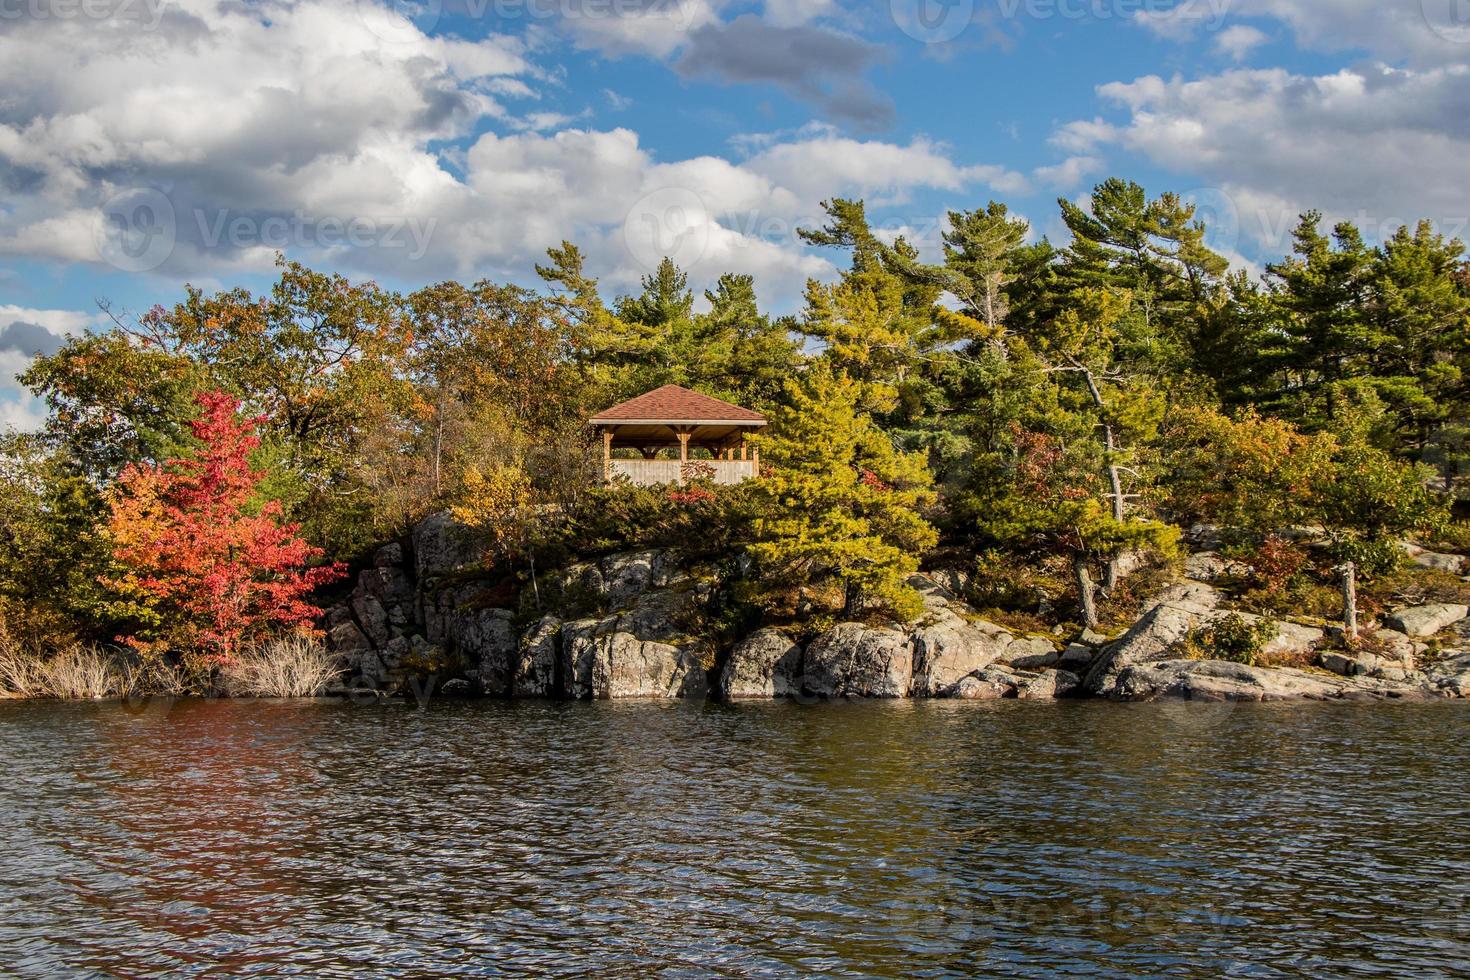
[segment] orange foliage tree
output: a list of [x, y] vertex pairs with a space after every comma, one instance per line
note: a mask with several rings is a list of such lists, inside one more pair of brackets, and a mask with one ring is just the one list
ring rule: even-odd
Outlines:
[[284, 631], [308, 631], [322, 611], [308, 600], [312, 591], [346, 575], [342, 563], [316, 564], [323, 552], [297, 535], [298, 525], [281, 523], [282, 509], [276, 500], [257, 505], [256, 492], [266, 472], [252, 468], [248, 457], [259, 444], [255, 431], [264, 419], [239, 417], [239, 400], [216, 390], [196, 395], [202, 413], [191, 425], [198, 447], [192, 454], [160, 464], [132, 464], [123, 471], [109, 499], [108, 537], [118, 569], [104, 582], [125, 598], [121, 604], [141, 628], [118, 640], [148, 653], [172, 649], [216, 663], [228, 662], [245, 646]]

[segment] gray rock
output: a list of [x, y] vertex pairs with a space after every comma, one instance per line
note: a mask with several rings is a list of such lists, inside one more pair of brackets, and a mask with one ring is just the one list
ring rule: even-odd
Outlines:
[[719, 678], [719, 695], [724, 700], [792, 697], [800, 694], [802, 671], [802, 648], [777, 630], [764, 629], [748, 636], [732, 649]]
[[951, 613], [917, 629], [912, 634], [914, 655], [911, 694], [916, 697], [952, 697], [957, 695], [956, 687], [962, 680], [995, 662], [1011, 643], [1013, 636], [1001, 628], [985, 622], [969, 622]]
[[603, 595], [612, 608], [623, 608], [654, 584], [655, 563], [660, 552], [650, 551], [609, 556], [600, 565], [603, 582]]
[[559, 673], [562, 685], [562, 694], [573, 700], [592, 699], [600, 686], [604, 691], [609, 670], [606, 660], [606, 649], [599, 646], [596, 635], [598, 620], [578, 620], [563, 624], [560, 633]]
[[618, 632], [609, 637], [608, 663], [610, 668], [606, 693], [599, 696], [615, 699], [624, 698], [701, 698], [707, 695], [708, 688], [705, 669], [697, 653], [663, 643], [641, 640], [629, 634]]
[[528, 631], [519, 643], [510, 692], [513, 697], [548, 698], [557, 695], [556, 672], [562, 625], [560, 619], [547, 615]]
[[330, 608], [323, 617], [323, 627], [327, 649], [335, 652], [344, 653], [371, 648], [372, 644], [356, 623], [349, 608], [343, 605]]
[[[1261, 652], [1263, 656], [1308, 656], [1325, 637], [1324, 630], [1317, 628], [1282, 620], [1274, 620], [1275, 636], [1262, 647]], [[1253, 624], [1260, 622], [1265, 618], [1246, 613], [1236, 613], [1243, 619]], [[1210, 617], [1212, 621], [1232, 613], [1215, 613]]]
[[1053, 669], [1049, 669], [1025, 680], [1017, 687], [1016, 696], [1022, 700], [1051, 700], [1072, 694], [1081, 686], [1080, 678], [1070, 672]]
[[375, 648], [385, 648], [396, 635], [387, 612], [380, 601], [374, 597], [355, 591], [350, 600], [351, 609], [362, 631]]
[[1212, 550], [1190, 554], [1184, 562], [1183, 572], [1187, 578], [1199, 581], [1210, 582], [1228, 576], [1236, 576], [1244, 574], [1248, 571], [1248, 567], [1240, 562], [1227, 559]]
[[962, 679], [954, 688], [953, 697], [964, 700], [996, 700], [1015, 697], [1019, 681], [1017, 677], [1006, 669], [999, 666], [991, 666]]
[[1460, 698], [1470, 698], [1470, 652], [1459, 652], [1441, 661], [1429, 670], [1428, 683], [1443, 695]]
[[1465, 571], [1467, 560], [1464, 556], [1433, 552], [1404, 541], [1401, 545], [1413, 564], [1420, 567], [1444, 571], [1458, 575]]
[[1174, 699], [1214, 701], [1266, 701], [1306, 699], [1319, 700], [1341, 697], [1346, 689], [1344, 682], [1317, 677], [1297, 670], [1260, 668], [1220, 661], [1189, 661], [1185, 660], [1138, 664], [1126, 667], [1118, 677], [1110, 696], [1118, 700], [1143, 701]]
[[966, 595], [973, 582], [973, 573], [963, 569], [942, 569], [924, 573], [926, 577], [946, 592], [949, 596], [958, 598]]
[[1183, 536], [1186, 541], [1199, 549], [1213, 551], [1219, 548], [1221, 541], [1221, 530], [1218, 525], [1200, 523], [1192, 526], [1184, 532]]
[[422, 585], [442, 576], [475, 566], [480, 560], [479, 550], [466, 529], [454, 522], [446, 511], [430, 516], [417, 524], [412, 531], [412, 539], [416, 580]]
[[1364, 649], [1330, 650], [1322, 653], [1318, 662], [1323, 668], [1346, 677], [1367, 677], [1398, 681], [1408, 680], [1416, 673], [1416, 655], [1423, 645], [1415, 643], [1405, 635], [1396, 631], [1381, 629], [1364, 637], [1373, 641], [1373, 650]]
[[584, 620], [565, 624], [562, 629], [562, 674], [566, 695], [574, 699], [599, 699], [701, 697], [706, 691], [705, 672], [699, 655], [669, 644], [645, 640], [615, 629], [616, 619], [601, 621]]
[[1008, 646], [1000, 659], [1011, 667], [1021, 670], [1040, 670], [1057, 665], [1061, 655], [1053, 642], [1041, 637], [1017, 637]]
[[1155, 599], [1140, 619], [1116, 642], [1104, 648], [1089, 671], [1085, 683], [1088, 690], [1095, 694], [1110, 695], [1120, 674], [1129, 667], [1169, 659], [1173, 647], [1214, 612], [1221, 599], [1219, 591], [1205, 583], [1185, 582], [1171, 586]]
[[1416, 657], [1428, 648], [1425, 644], [1417, 642], [1402, 632], [1381, 627], [1373, 635], [1383, 649], [1384, 656], [1410, 669], [1414, 669]]
[[1343, 676], [1367, 676], [1379, 666], [1379, 658], [1371, 653], [1342, 650], [1322, 652], [1319, 662], [1324, 669]]
[[1061, 653], [1056, 666], [1061, 669], [1080, 675], [1085, 673], [1096, 657], [1096, 650], [1091, 646], [1081, 643], [1072, 643]]
[[513, 614], [507, 609], [473, 609], [458, 612], [452, 620], [451, 633], [454, 645], [470, 664], [473, 675], [485, 693], [498, 696], [505, 696], [511, 693], [512, 681], [517, 668], [519, 642], [513, 624]]
[[1366, 700], [1379, 699], [1424, 700], [1445, 697], [1445, 692], [1406, 672], [1402, 677], [1331, 677], [1290, 668], [1268, 669], [1218, 661], [1168, 661], [1129, 667], [1119, 677], [1113, 693], [1115, 699], [1143, 701], [1174, 699], [1213, 701], [1276, 701], [1346, 699]]
[[1125, 551], [1118, 556], [1116, 562], [1116, 571], [1120, 581], [1129, 577], [1150, 564], [1152, 554], [1145, 550], [1134, 549]]
[[404, 555], [402, 546], [397, 543], [392, 543], [379, 548], [374, 554], [373, 561], [374, 566], [378, 568], [401, 567], [404, 563]]
[[820, 697], [863, 697], [902, 698], [908, 694], [911, 686], [914, 652], [911, 638], [898, 630], [868, 627], [855, 623], [844, 623], [816, 639], [808, 646], [804, 658], [803, 691], [810, 695]]
[[[403, 666], [404, 662], [414, 651], [414, 646], [409, 637], [400, 635], [392, 638], [377, 654], [386, 673], [392, 674], [400, 670]], [[423, 644], [422, 638], [416, 638]]]
[[655, 590], [637, 595], [631, 607], [616, 617], [616, 629], [646, 639], [653, 639], [674, 643], [682, 637], [680, 627], [688, 615], [704, 596], [702, 589], [679, 586]]
[[1426, 637], [1435, 635], [1470, 615], [1470, 606], [1446, 603], [1433, 603], [1399, 610], [1386, 618], [1385, 623], [1391, 628], [1413, 637]]

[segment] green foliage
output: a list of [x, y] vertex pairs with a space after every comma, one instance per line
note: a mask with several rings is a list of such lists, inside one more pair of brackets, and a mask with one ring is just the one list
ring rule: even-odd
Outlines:
[[110, 640], [115, 622], [109, 614], [109, 597], [97, 579], [110, 565], [108, 546], [96, 531], [106, 509], [94, 483], [77, 473], [81, 467], [61, 449], [51, 449], [36, 437], [9, 436], [0, 447], [0, 630], [7, 630], [20, 643], [39, 648], [61, 645], [75, 638]]
[[1181, 645], [1181, 652], [1187, 659], [1204, 659], [1221, 660], [1253, 666], [1257, 665], [1265, 648], [1276, 638], [1279, 629], [1275, 621], [1268, 619], [1250, 620], [1238, 613], [1229, 613], [1189, 632]]
[[918, 569], [921, 556], [937, 542], [937, 535], [922, 514], [933, 500], [929, 474], [921, 456], [896, 450], [891, 440], [860, 407], [863, 385], [821, 364], [787, 387], [788, 404], [773, 412], [771, 434], [760, 439], [768, 472], [750, 488], [754, 517], [749, 552], [756, 562], [768, 603], [805, 586], [831, 583], [841, 588], [843, 613], [855, 616], [872, 605], [903, 620], [917, 615], [923, 604], [904, 580]]
[[[1222, 525], [1229, 553], [1254, 567], [1251, 603], [1329, 606], [1335, 562], [1356, 561], [1367, 607], [1380, 585], [1402, 581], [1400, 538], [1466, 551], [1470, 535], [1447, 522], [1448, 501], [1470, 491], [1470, 272], [1463, 245], [1420, 223], [1371, 246], [1350, 223], [1323, 232], [1319, 214], [1304, 214], [1291, 253], [1256, 281], [1210, 250], [1201, 217], [1181, 197], [1110, 178], [1084, 202], [1059, 201], [1070, 241], [1054, 247], [1000, 202], [948, 213], [941, 256], [926, 262], [912, 243], [875, 233], [862, 200], [825, 201], [826, 220], [800, 237], [846, 258], [838, 280], [808, 283], [798, 316], [765, 313], [752, 276], [730, 273], [699, 283], [667, 259], [629, 295], [606, 300], [575, 243], [548, 249], [541, 294], [509, 284], [443, 282], [402, 294], [280, 261], [278, 281], [265, 294], [187, 288], [182, 298], [37, 358], [21, 378], [51, 409], [43, 432], [8, 441], [0, 453], [0, 616], [38, 636], [110, 637], [116, 630], [96, 581], [111, 572], [96, 533], [103, 500], [122, 471], [184, 454], [196, 390], [220, 388], [269, 418], [251, 462], [268, 473], [258, 492], [333, 557], [358, 557], [430, 512], [449, 508], [478, 531], [508, 590], [559, 562], [621, 548], [674, 547], [712, 559], [748, 554], [753, 574], [716, 616], [730, 630], [759, 620], [915, 613], [919, 602], [904, 580], [937, 545], [957, 565], [985, 556], [978, 588], [988, 603], [1070, 616], [1073, 593], [1085, 617], [1116, 616], [1133, 597], [1115, 573], [1126, 550], [1173, 551], [1180, 525]], [[769, 413], [762, 481], [739, 487], [644, 488], [600, 485], [586, 420], [595, 410], [672, 382]]]

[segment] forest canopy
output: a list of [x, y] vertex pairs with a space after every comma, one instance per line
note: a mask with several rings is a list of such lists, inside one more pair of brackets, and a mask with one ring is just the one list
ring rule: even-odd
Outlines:
[[[1318, 213], [1302, 215], [1291, 252], [1253, 278], [1207, 247], [1207, 229], [1183, 199], [1113, 178], [1096, 187], [1088, 206], [1059, 202], [1070, 241], [1053, 244], [998, 202], [948, 215], [939, 257], [874, 234], [861, 201], [834, 199], [804, 241], [841, 257], [841, 278], [808, 284], [800, 313], [776, 318], [763, 310], [751, 276], [721, 274], [697, 303], [686, 273], [666, 259], [634, 295], [606, 297], [574, 242], [549, 249], [538, 289], [486, 281], [437, 283], [405, 294], [281, 261], [270, 293], [197, 290], [35, 359], [21, 379], [50, 409], [42, 432], [7, 436], [0, 462], [0, 622], [14, 635], [111, 641], [148, 632], [120, 589], [124, 515], [139, 513], [139, 473], [183, 472], [213, 449], [201, 443], [201, 404], [216, 431], [232, 430], [221, 404], [251, 423], [249, 499], [238, 500], [239, 521], [277, 520], [282, 532], [258, 532], [316, 563], [357, 561], [428, 514], [447, 509], [483, 537], [485, 561], [518, 581], [561, 560], [632, 545], [678, 544], [741, 557], [750, 564], [740, 591], [744, 617], [913, 615], [920, 606], [905, 578], [923, 565], [980, 569], [999, 603], [1050, 573], [1073, 621], [1091, 624], [1118, 585], [1120, 560], [1141, 550], [1168, 556], [1193, 524], [1222, 525], [1236, 550], [1298, 582], [1323, 581], [1332, 562], [1355, 560], [1368, 575], [1392, 573], [1404, 535], [1448, 535], [1470, 452], [1470, 270], [1463, 245], [1422, 223], [1371, 246], [1350, 223], [1324, 229]], [[602, 485], [585, 419], [602, 407], [671, 382], [769, 413], [762, 480], [740, 487], [640, 488]], [[1325, 530], [1333, 553], [1308, 556], [1286, 532], [1302, 525]]]

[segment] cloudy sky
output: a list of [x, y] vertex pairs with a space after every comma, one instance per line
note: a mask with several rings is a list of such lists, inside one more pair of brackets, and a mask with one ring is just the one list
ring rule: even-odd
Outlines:
[[824, 196], [864, 196], [880, 226], [934, 248], [943, 211], [1003, 199], [1057, 240], [1056, 197], [1077, 197], [1110, 173], [1190, 195], [1218, 226], [1214, 245], [1253, 266], [1286, 250], [1295, 214], [1309, 207], [1358, 221], [1371, 237], [1422, 215], [1463, 237], [1470, 214], [1470, 0], [633, 0], [299, 0], [0, 0], [0, 425], [34, 425], [37, 410], [9, 379], [33, 354], [99, 322], [98, 300], [132, 311], [176, 300], [183, 284], [264, 286], [278, 250], [314, 265], [404, 288], [449, 277], [533, 281], [532, 264], [563, 237], [580, 242], [610, 289], [629, 289], [661, 254], [673, 254], [701, 286], [724, 270], [756, 273], [767, 306], [792, 310], [804, 279], [833, 275], [832, 257], [801, 247], [794, 229], [816, 220]]

